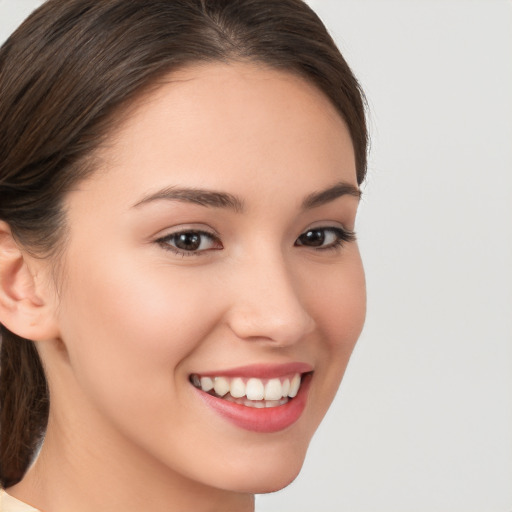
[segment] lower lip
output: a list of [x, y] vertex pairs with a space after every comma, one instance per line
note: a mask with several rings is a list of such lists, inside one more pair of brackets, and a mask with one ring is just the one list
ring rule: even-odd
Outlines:
[[246, 430], [263, 433], [269, 433], [281, 431], [294, 424], [300, 417], [305, 409], [308, 392], [312, 376], [311, 373], [303, 376], [300, 388], [298, 394], [284, 405], [268, 408], [254, 408], [234, 403], [211, 395], [197, 388], [194, 388], [209, 407], [224, 418], [239, 427]]

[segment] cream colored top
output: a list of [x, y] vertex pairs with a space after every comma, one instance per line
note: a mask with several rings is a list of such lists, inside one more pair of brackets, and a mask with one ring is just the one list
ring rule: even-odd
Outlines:
[[0, 512], [39, 512], [38, 510], [16, 499], [8, 494], [3, 490], [0, 489]]

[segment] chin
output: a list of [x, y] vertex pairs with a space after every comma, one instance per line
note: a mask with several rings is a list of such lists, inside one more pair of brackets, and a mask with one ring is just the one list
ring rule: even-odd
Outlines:
[[302, 465], [292, 473], [288, 471], [286, 475], [282, 475], [280, 479], [275, 479], [272, 481], [267, 481], [268, 479], [258, 482], [257, 488], [250, 491], [254, 494], [266, 494], [275, 492], [279, 491], [283, 489], [292, 483], [297, 477], [300, 472]]
[[244, 468], [240, 468], [235, 472], [236, 476], [230, 478], [231, 482], [231, 490], [242, 493], [261, 494], [276, 492], [286, 487], [294, 481], [300, 472], [304, 462], [305, 454], [294, 453], [289, 456], [281, 456], [278, 461], [273, 457], [261, 462], [259, 461], [254, 464], [246, 464]]
[[289, 467], [285, 472], [278, 475], [251, 475], [247, 481], [240, 481], [236, 487], [231, 489], [236, 492], [255, 494], [266, 494], [276, 492], [283, 489], [293, 482], [300, 472], [301, 467], [297, 468], [293, 468], [291, 472]]

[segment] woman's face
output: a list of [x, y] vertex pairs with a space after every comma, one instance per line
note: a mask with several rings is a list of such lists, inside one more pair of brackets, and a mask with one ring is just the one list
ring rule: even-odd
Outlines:
[[142, 99], [99, 154], [99, 170], [70, 193], [66, 203], [69, 231], [63, 265], [64, 277], [56, 315], [62, 343], [59, 350], [42, 352], [49, 376], [52, 405], [50, 428], [57, 425], [71, 437], [76, 453], [94, 453], [119, 463], [119, 472], [135, 467], [177, 475], [183, 480], [241, 492], [265, 492], [282, 488], [298, 474], [311, 437], [333, 399], [362, 326], [365, 314], [365, 281], [357, 245], [351, 236], [358, 204], [354, 154], [348, 130], [333, 106], [314, 86], [292, 75], [252, 64], [197, 65], [172, 74], [161, 88]]

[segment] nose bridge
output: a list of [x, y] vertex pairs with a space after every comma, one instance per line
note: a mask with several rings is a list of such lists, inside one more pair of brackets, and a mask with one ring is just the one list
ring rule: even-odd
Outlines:
[[291, 345], [313, 330], [314, 322], [307, 309], [303, 304], [299, 293], [300, 289], [281, 251], [274, 251], [265, 253], [260, 252], [256, 255], [239, 262], [231, 271], [236, 274], [232, 304], [229, 320], [231, 328], [239, 338], [268, 340], [279, 345]]

